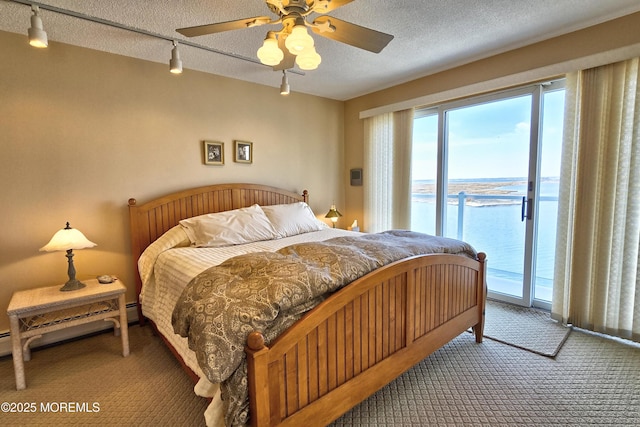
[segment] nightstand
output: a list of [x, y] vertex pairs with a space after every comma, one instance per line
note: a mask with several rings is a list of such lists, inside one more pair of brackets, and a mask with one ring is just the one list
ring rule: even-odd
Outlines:
[[128, 329], [125, 298], [126, 287], [119, 279], [109, 284], [100, 284], [96, 278], [83, 281], [87, 286], [81, 289], [67, 292], [60, 291], [61, 285], [14, 292], [7, 310], [10, 322], [13, 358], [17, 390], [26, 389], [24, 362], [30, 360], [31, 353], [29, 346], [33, 340], [47, 333], [70, 327], [100, 320], [113, 322], [115, 336], [120, 335], [122, 340], [122, 353], [124, 357], [129, 355]]

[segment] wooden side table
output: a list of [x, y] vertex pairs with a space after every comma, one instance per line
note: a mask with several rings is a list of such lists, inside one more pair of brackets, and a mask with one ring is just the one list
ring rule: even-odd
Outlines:
[[114, 333], [121, 336], [123, 357], [129, 356], [128, 330], [125, 297], [126, 288], [119, 279], [109, 284], [100, 284], [96, 278], [83, 281], [87, 286], [81, 289], [67, 292], [60, 291], [60, 285], [15, 292], [6, 311], [10, 319], [10, 328], [13, 358], [17, 390], [26, 389], [24, 362], [30, 360], [31, 354], [29, 346], [33, 340], [46, 333], [99, 320], [114, 322]]

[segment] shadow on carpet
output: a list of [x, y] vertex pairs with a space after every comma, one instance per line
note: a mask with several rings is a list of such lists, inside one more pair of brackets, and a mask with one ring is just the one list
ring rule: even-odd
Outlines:
[[566, 327], [550, 318], [550, 314], [545, 311], [533, 308], [529, 308], [488, 300], [486, 306], [484, 337], [515, 347], [548, 357], [555, 357], [568, 337], [571, 331], [571, 327]]

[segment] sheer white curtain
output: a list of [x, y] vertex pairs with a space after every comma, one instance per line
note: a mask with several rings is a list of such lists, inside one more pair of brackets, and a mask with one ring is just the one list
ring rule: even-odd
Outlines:
[[397, 112], [383, 114], [365, 119], [364, 128], [365, 143], [364, 158], [364, 229], [369, 232], [376, 232], [392, 229], [409, 229], [411, 222], [410, 214], [411, 192], [411, 155], [414, 109]]
[[566, 117], [561, 179], [552, 317], [582, 328], [640, 341], [640, 264], [639, 260], [640, 232], [640, 95], [639, 58], [588, 70], [567, 76], [566, 93]]

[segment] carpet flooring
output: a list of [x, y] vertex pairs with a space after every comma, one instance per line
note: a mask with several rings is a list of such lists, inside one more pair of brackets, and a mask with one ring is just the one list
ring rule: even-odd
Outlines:
[[[487, 339], [478, 345], [471, 334], [464, 333], [334, 422], [332, 427], [353, 426], [591, 426], [595, 425], [624, 426], [638, 425], [640, 418], [640, 346], [574, 329], [554, 359]], [[0, 358], [0, 400], [3, 404], [0, 423], [4, 426], [202, 426], [207, 400], [193, 395], [193, 384], [167, 349], [148, 327], [133, 325], [130, 329], [131, 356], [122, 358], [119, 339], [109, 333], [88, 337], [48, 348], [34, 350], [32, 360], [26, 363], [27, 390], [16, 391], [11, 356]]]
[[[120, 338], [109, 332], [47, 348], [32, 350], [32, 359], [25, 364], [27, 386], [26, 390], [16, 391], [13, 364], [11, 356], [0, 359], [0, 405], [9, 403], [14, 411], [5, 411], [3, 407], [0, 416], [0, 424], [7, 426], [196, 426], [203, 425], [203, 414], [208, 404], [206, 400], [194, 395], [192, 382], [160, 339], [154, 336], [150, 327], [134, 326], [129, 327], [131, 355], [122, 358]], [[87, 404], [91, 411], [66, 410], [60, 406], [69, 403]], [[94, 404], [98, 405], [97, 411], [93, 410]]]
[[638, 426], [640, 422], [640, 348], [574, 330], [555, 359], [489, 340], [478, 345], [471, 334], [463, 334], [407, 372], [333, 423], [333, 427], [352, 426], [408, 427], [415, 426]]

